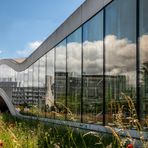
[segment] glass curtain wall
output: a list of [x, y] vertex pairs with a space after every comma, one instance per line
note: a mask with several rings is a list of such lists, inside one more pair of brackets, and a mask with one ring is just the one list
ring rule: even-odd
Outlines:
[[123, 107], [122, 111], [123, 115], [123, 122], [128, 122], [128, 117], [131, 116], [131, 113], [135, 113], [134, 107], [132, 112], [129, 111], [128, 103], [126, 99], [131, 100], [136, 104], [136, 0], [114, 0], [111, 4], [106, 7], [105, 12], [106, 10], [105, 23], [105, 51], [106, 59], [105, 63], [106, 63], [105, 67], [106, 72], [105, 85], [106, 86], [105, 90], [106, 110], [106, 119], [108, 123], [108, 124], [112, 125], [116, 118], [115, 114], [119, 111], [118, 108], [119, 105]]
[[102, 122], [102, 114], [103, 108], [102, 110], [103, 102], [103, 11], [99, 13], [85, 24], [84, 23], [83, 30], [83, 121], [89, 123], [96, 123], [101, 124]]
[[45, 84], [45, 72], [46, 60], [46, 56], [45, 55], [39, 59], [39, 84], [38, 82], [39, 86], [39, 104], [40, 116], [46, 117], [45, 116], [45, 93], [46, 89]]
[[28, 70], [28, 95], [27, 93], [28, 97], [28, 107], [29, 111], [28, 109], [28, 114], [31, 114], [32, 115], [33, 99], [33, 92], [32, 88], [33, 84], [32, 86], [33, 82], [33, 66], [30, 66]]
[[23, 108], [24, 104], [23, 106], [24, 102], [24, 91], [23, 87], [24, 77], [23, 72], [17, 72], [17, 78], [16, 76], [17, 82], [17, 88], [13, 91], [12, 95], [14, 103], [15, 104], [18, 111], [21, 112], [23, 111]]
[[28, 114], [28, 108], [29, 108], [28, 104], [29, 106], [28, 101], [28, 69], [27, 69], [24, 71], [23, 72], [24, 78], [23, 76], [24, 80], [23, 85], [23, 89], [24, 93], [22, 94], [24, 94], [23, 99], [24, 97], [23, 111], [24, 114]]
[[18, 110], [19, 111], [20, 111], [19, 107], [20, 103], [20, 99], [21, 101], [20, 96], [20, 83], [21, 81], [20, 76], [20, 72], [17, 72], [16, 77], [16, 87], [17, 88], [13, 89], [12, 97], [13, 99], [13, 103]]
[[16, 80], [16, 73], [13, 69], [6, 65], [0, 65], [0, 89], [1, 87], [4, 91], [8, 92], [8, 96], [9, 96], [11, 97], [12, 95], [12, 103], [15, 105], [14, 97], [15, 99], [16, 97], [17, 96], [13, 96], [13, 92], [16, 88], [17, 87]]
[[46, 117], [53, 118], [54, 118], [55, 107], [54, 106], [54, 49], [53, 49], [49, 51], [46, 56], [47, 60], [46, 69], [46, 94], [45, 100], [46, 110]]
[[38, 83], [39, 79], [39, 61], [36, 61], [33, 65], [33, 105], [32, 109], [33, 115], [38, 116], [39, 112], [39, 93], [38, 89], [39, 85]]
[[65, 119], [66, 111], [66, 40], [65, 40], [60, 43], [60, 44], [56, 46], [55, 51], [55, 105], [56, 111], [55, 109], [56, 113], [56, 119], [63, 119], [63, 120]]
[[145, 126], [148, 126], [143, 121], [148, 120], [148, 0], [140, 0], [140, 36], [139, 40], [140, 48], [140, 93], [141, 105], [142, 115], [141, 113], [142, 122], [143, 122]]
[[[13, 81], [12, 86], [12, 104], [14, 104], [15, 108], [17, 107], [15, 103], [14, 97], [13, 96], [13, 92], [17, 90], [17, 72], [15, 70], [11, 69], [12, 77], [12, 83]], [[18, 102], [17, 96], [15, 96], [15, 97]]]
[[80, 28], [73, 33], [67, 38], [67, 109], [68, 107], [67, 118], [69, 120], [80, 121], [81, 117], [80, 114], [81, 116], [81, 61], [82, 43], [82, 28]]

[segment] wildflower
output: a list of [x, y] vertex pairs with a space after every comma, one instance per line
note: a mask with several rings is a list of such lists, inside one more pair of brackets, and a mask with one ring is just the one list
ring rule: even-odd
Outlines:
[[132, 144], [128, 144], [127, 147], [128, 148], [133, 148], [133, 145]]

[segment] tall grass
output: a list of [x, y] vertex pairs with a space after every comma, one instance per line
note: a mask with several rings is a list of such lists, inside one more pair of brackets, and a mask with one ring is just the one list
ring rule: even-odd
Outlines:
[[8, 114], [4, 114], [0, 116], [0, 143], [2, 142], [4, 148], [99, 148], [97, 147], [103, 148], [107, 147], [114, 141], [114, 137], [107, 135], [103, 135], [96, 132], [91, 132], [81, 131], [78, 129], [71, 128], [67, 126], [59, 126], [51, 124], [45, 124], [41, 122], [37, 121], [35, 121], [23, 120], [15, 118]]
[[[56, 125], [52, 124], [46, 124], [37, 120], [23, 120], [10, 116], [12, 115], [6, 114], [0, 115], [0, 147], [7, 148], [127, 148], [129, 144], [134, 145], [136, 145], [136, 141], [132, 137], [128, 131], [128, 129], [132, 128], [136, 129], [140, 136], [140, 142], [138, 146], [144, 148], [148, 148], [148, 142], [145, 142], [142, 133], [143, 127], [139, 121], [137, 117], [135, 106], [132, 99], [124, 94], [121, 95], [127, 101], [126, 107], [129, 113], [128, 117], [124, 117], [124, 109], [125, 105], [121, 104], [117, 104], [116, 102], [112, 102], [112, 106], [117, 109], [114, 115], [114, 123], [117, 128], [109, 127], [111, 126], [106, 126], [112, 134], [105, 134], [92, 131], [83, 131], [79, 129], [69, 127], [65, 125], [61, 126]], [[120, 133], [126, 131], [127, 136], [124, 137], [120, 135]], [[73, 114], [69, 111], [67, 112], [73, 116]], [[147, 121], [145, 124], [146, 125]]]
[[[125, 147], [129, 144], [136, 145], [136, 147], [144, 148], [148, 148], [148, 141], [147, 143], [144, 139], [144, 135], [142, 131], [143, 131], [143, 125], [147, 126], [148, 128], [147, 119], [145, 119], [145, 123], [144, 124], [139, 121], [138, 119], [136, 110], [134, 102], [132, 98], [128, 96], [127, 96], [123, 93], [122, 92], [121, 96], [124, 100], [125, 99], [126, 104], [121, 104], [114, 102], [112, 102], [112, 107], [113, 105], [115, 109], [116, 107], [116, 113], [114, 115], [114, 119], [113, 123], [114, 123], [116, 128], [110, 127], [111, 126], [106, 126], [112, 133], [115, 138], [118, 142], [118, 146], [121, 147]], [[137, 140], [135, 140], [130, 134], [129, 129], [133, 129], [136, 130], [139, 136], [139, 140]], [[129, 114], [126, 118], [125, 115], [124, 107]], [[123, 132], [127, 134], [126, 135], [125, 137], [121, 136], [121, 132], [122, 134]], [[138, 145], [137, 142], [137, 141], [138, 141]], [[118, 131], [117, 129], [118, 127]]]

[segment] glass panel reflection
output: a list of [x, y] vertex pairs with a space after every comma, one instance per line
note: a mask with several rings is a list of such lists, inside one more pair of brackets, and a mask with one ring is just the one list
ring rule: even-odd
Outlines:
[[56, 46], [55, 51], [55, 55], [56, 53], [55, 58], [56, 58], [55, 61], [55, 100], [56, 114], [56, 118], [59, 119], [65, 119], [66, 108], [65, 104], [66, 100], [66, 40], [65, 40], [60, 43], [60, 44]]
[[98, 14], [83, 26], [83, 120], [84, 122], [101, 124], [102, 122], [102, 106], [103, 100], [103, 11], [102, 11]]
[[82, 29], [80, 28], [77, 30], [67, 38], [67, 70], [68, 74], [67, 83], [67, 102], [68, 114], [67, 116], [68, 120], [76, 120], [80, 121], [81, 109], [81, 73], [81, 60], [82, 38]]
[[39, 99], [38, 97], [39, 101], [39, 116], [45, 117], [45, 94], [46, 90], [45, 77], [45, 70], [46, 66], [45, 68], [46, 60], [46, 56], [44, 56], [40, 58], [39, 61], [39, 80], [38, 84], [39, 88], [38, 86], [39, 90], [39, 93], [38, 91], [39, 95]]
[[33, 106], [32, 111], [33, 115], [38, 116], [39, 112], [39, 108], [38, 110], [39, 104], [39, 89], [38, 91], [39, 83], [38, 85], [39, 77], [39, 61], [36, 61], [33, 65], [33, 85], [32, 83], [33, 87], [33, 97], [32, 95], [33, 99]]
[[144, 125], [144, 126], [148, 126], [146, 123], [148, 123], [148, 11], [147, 7], [148, 5], [148, 1], [146, 0], [140, 0], [140, 94], [141, 108], [142, 112], [141, 116], [142, 122]]
[[54, 49], [52, 49], [52, 50], [48, 52], [46, 56], [47, 58], [46, 73], [46, 95], [45, 99], [46, 109], [46, 117], [53, 118], [54, 118], [55, 107], [54, 106]]
[[[119, 106], [121, 107], [122, 105], [122, 121], [126, 123], [127, 122], [129, 126], [129, 119], [128, 121], [129, 116], [131, 116], [129, 109], [128, 103], [126, 99], [128, 95], [130, 99], [130, 100], [136, 104], [136, 1], [134, 0], [129, 0], [131, 1], [125, 0], [114, 0], [106, 9], [106, 24], [105, 28], [106, 32], [105, 42], [106, 58], [106, 86], [105, 90], [106, 94], [106, 117], [108, 124], [113, 125], [115, 125], [111, 123], [115, 123], [116, 119], [116, 114], [119, 110]], [[135, 109], [133, 108], [135, 115]]]

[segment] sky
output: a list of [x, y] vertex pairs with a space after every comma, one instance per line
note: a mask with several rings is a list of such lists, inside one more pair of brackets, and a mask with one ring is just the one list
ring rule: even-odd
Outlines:
[[20, 58], [29, 56], [39, 45], [63, 23], [65, 19], [72, 14], [85, 0], [0, 0], [0, 58]]

